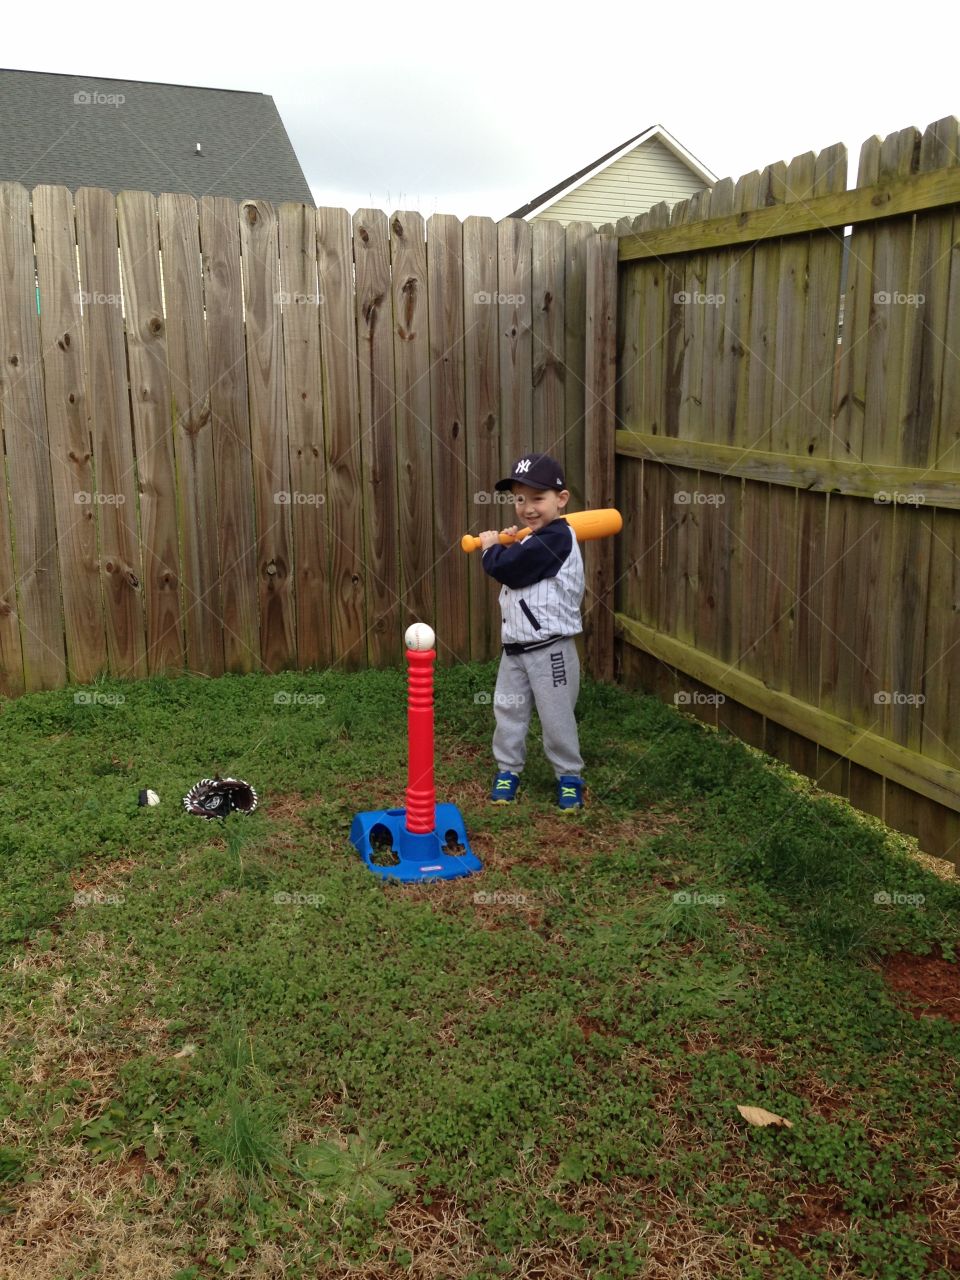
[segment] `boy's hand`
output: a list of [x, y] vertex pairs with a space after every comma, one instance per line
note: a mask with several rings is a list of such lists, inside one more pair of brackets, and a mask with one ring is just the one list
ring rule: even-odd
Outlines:
[[[493, 545], [498, 545], [500, 540], [500, 531], [491, 530], [482, 532], [478, 535], [480, 539], [482, 551]], [[511, 536], [515, 536], [519, 532], [519, 527], [515, 525], [501, 531]]]

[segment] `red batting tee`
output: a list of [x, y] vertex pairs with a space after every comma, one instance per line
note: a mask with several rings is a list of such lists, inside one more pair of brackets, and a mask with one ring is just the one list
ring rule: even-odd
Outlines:
[[436, 651], [416, 651], [408, 649], [406, 655], [408, 666], [408, 784], [406, 792], [406, 830], [412, 833], [425, 834], [434, 833], [435, 827], [433, 668]]

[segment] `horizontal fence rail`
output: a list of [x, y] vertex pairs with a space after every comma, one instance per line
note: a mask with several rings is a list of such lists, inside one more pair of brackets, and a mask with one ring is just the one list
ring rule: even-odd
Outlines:
[[[458, 546], [462, 533], [512, 523], [492, 487], [516, 456], [533, 449], [555, 453], [567, 469], [573, 508], [612, 504], [617, 239], [590, 226], [380, 212], [151, 193], [0, 184], [0, 413], [7, 480], [0, 488], [0, 692], [8, 695], [92, 679], [104, 671], [124, 678], [189, 670], [207, 673], [400, 663], [404, 628], [415, 618], [435, 626], [441, 663], [492, 657], [500, 647], [497, 587]], [[588, 661], [596, 674], [612, 673], [612, 547], [585, 547], [589, 589], [584, 608]]]

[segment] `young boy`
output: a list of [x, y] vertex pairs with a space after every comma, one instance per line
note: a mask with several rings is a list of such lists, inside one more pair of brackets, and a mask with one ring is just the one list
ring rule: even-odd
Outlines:
[[577, 540], [563, 513], [570, 496], [560, 464], [549, 455], [532, 453], [517, 460], [510, 476], [497, 482], [496, 491], [512, 491], [519, 523], [504, 531], [513, 534], [527, 525], [533, 532], [521, 542], [501, 546], [497, 530], [481, 532], [483, 570], [502, 584], [500, 595], [503, 650], [494, 699], [496, 723], [492, 750], [499, 769], [489, 798], [496, 804], [515, 801], [524, 759], [533, 697], [543, 730], [543, 748], [557, 778], [557, 805], [562, 812], [583, 809], [583, 766], [574, 711], [579, 691], [580, 666], [574, 636], [582, 631], [580, 607], [585, 587], [583, 565]]

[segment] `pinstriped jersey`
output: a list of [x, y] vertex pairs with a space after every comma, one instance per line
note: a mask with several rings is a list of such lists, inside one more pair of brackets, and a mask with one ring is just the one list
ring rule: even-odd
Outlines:
[[498, 544], [485, 549], [482, 559], [484, 570], [502, 584], [499, 599], [502, 612], [501, 643], [535, 644], [559, 636], [574, 636], [582, 631], [580, 608], [585, 589], [582, 557], [573, 529], [565, 518], [559, 517], [519, 542], [505, 546]]

